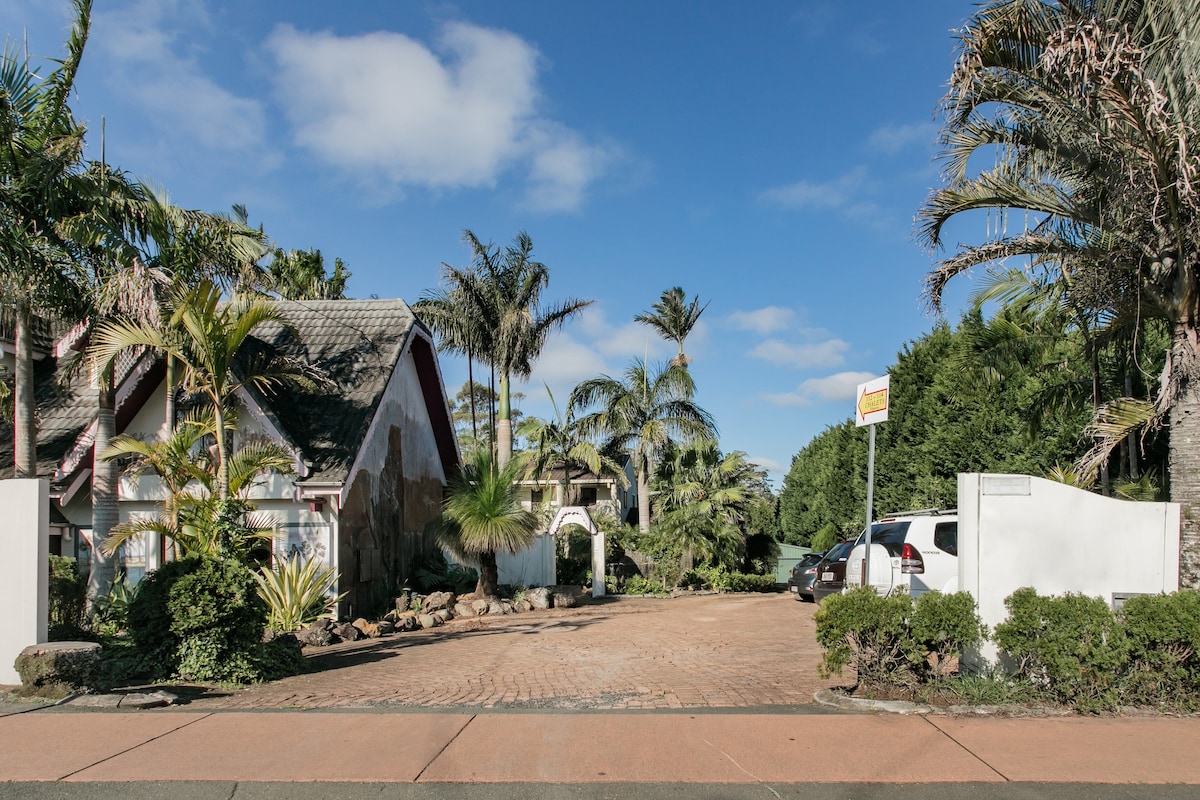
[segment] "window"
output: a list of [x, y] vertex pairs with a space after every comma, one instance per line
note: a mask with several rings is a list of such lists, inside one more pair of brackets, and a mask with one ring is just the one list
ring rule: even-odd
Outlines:
[[943, 522], [936, 525], [934, 533], [934, 543], [937, 548], [951, 555], [957, 556], [957, 521], [951, 522]]
[[532, 490], [531, 492], [530, 501], [532, 505], [540, 505], [543, 501], [543, 490]]
[[[910, 525], [910, 521], [895, 521], [883, 523], [875, 523], [871, 528], [872, 544], [883, 545], [891, 557], [899, 557]], [[865, 530], [856, 543], [865, 543]]]
[[580, 489], [579, 494], [579, 502], [581, 505], [588, 506], [595, 505], [597, 501], [597, 487], [585, 487]]

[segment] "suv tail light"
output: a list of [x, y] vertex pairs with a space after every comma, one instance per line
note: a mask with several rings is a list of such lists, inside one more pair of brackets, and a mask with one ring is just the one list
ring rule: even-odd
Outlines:
[[919, 551], [909, 543], [904, 543], [901, 553], [901, 574], [923, 574], [924, 570], [924, 563]]

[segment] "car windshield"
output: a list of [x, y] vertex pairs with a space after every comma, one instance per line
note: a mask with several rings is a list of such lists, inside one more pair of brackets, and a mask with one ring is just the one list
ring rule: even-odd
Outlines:
[[827, 552], [822, 561], [828, 563], [841, 561], [846, 559], [853, 544], [852, 542], [846, 541], [836, 545]]
[[[891, 557], [899, 557], [901, 553], [907, 532], [911, 523], [907, 520], [899, 521], [894, 520], [885, 522], [877, 522], [873, 524], [871, 529], [872, 543], [882, 545], [887, 551]], [[865, 531], [856, 539], [856, 544], [863, 544], [865, 539]]]

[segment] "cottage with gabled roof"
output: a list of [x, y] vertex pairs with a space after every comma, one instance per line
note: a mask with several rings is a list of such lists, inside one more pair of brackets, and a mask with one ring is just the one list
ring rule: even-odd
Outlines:
[[[335, 388], [312, 392], [287, 391], [268, 395], [249, 389], [241, 390], [233, 448], [259, 439], [281, 443], [294, 457], [294, 475], [267, 475], [251, 490], [250, 499], [276, 519], [276, 556], [298, 553], [322, 559], [340, 572], [338, 590], [347, 592], [341, 612], [351, 614], [386, 601], [387, 591], [409, 576], [422, 557], [436, 547], [428, 525], [439, 516], [446, 479], [457, 466], [459, 455], [432, 336], [402, 300], [277, 301], [290, 328], [276, 323], [259, 325], [246, 345], [248, 350], [300, 359], [322, 373]], [[96, 397], [86, 375], [79, 375], [65, 391], [54, 391], [53, 364], [38, 364], [38, 476], [50, 479], [53, 510], [61, 515], [51, 546], [86, 556], [91, 524], [90, 480]], [[117, 432], [149, 439], [165, 432], [166, 389], [161, 358], [147, 355], [128, 359], [118, 370]], [[120, 494], [120, 519], [154, 512], [165, 494], [156, 475], [122, 479]], [[149, 540], [124, 549], [124, 568], [133, 579], [163, 561], [162, 542]], [[12, 477], [10, 425], [0, 433], [0, 477]], [[55, 352], [63, 356], [72, 343], [64, 338]]]

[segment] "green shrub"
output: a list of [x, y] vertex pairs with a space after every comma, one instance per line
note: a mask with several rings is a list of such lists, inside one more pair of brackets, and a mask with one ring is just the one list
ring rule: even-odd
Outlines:
[[978, 646], [986, 638], [987, 630], [978, 616], [974, 599], [967, 591], [948, 594], [937, 592], [926, 592], [916, 600], [910, 618], [910, 631], [916, 651], [927, 653], [926, 664], [934, 676], [941, 676], [949, 673], [955, 661], [960, 658], [965, 649]]
[[860, 684], [868, 687], [897, 686], [913, 687], [942, 680], [951, 673], [965, 648], [978, 645], [986, 634], [970, 594], [963, 592], [947, 595], [932, 591], [923, 595], [914, 603], [907, 593], [880, 597], [871, 587], [861, 587], [845, 594], [832, 595], [824, 600], [816, 612], [817, 640], [825, 651], [821, 665], [822, 675], [840, 674], [847, 665], [855, 668]]
[[268, 607], [256, 592], [257, 585], [250, 570], [236, 561], [192, 556], [166, 564], [147, 575], [129, 610], [130, 632], [142, 657], [141, 667], [157, 678], [178, 677], [187, 680], [245, 682], [265, 679], [279, 674], [273, 649], [261, 641]]
[[624, 593], [629, 594], [643, 594], [662, 595], [666, 594], [666, 590], [663, 584], [647, 579], [640, 575], [634, 575], [626, 581], [624, 588]]
[[128, 629], [129, 610], [138, 590], [138, 584], [129, 584], [125, 575], [119, 575], [110, 586], [108, 594], [97, 598], [94, 605], [93, 625], [102, 636], [110, 637], [119, 635]]
[[1052, 597], [1039, 596], [1031, 587], [1016, 590], [1005, 602], [1010, 614], [1006, 621], [996, 626], [994, 640], [1014, 661], [1017, 675], [1044, 689], [1055, 698], [1085, 711], [1112, 707], [1117, 701], [1118, 682], [1128, 658], [1128, 644], [1123, 630], [1104, 600], [1073, 593]]
[[48, 641], [69, 641], [86, 637], [85, 618], [87, 582], [79, 573], [76, 559], [49, 555], [48, 611]]
[[1200, 591], [1182, 590], [1172, 595], [1150, 595], [1131, 598], [1122, 607], [1120, 616], [1129, 646], [1129, 667], [1122, 685], [1122, 695], [1125, 702], [1141, 705], [1154, 705], [1184, 710], [1195, 710], [1200, 703]]
[[822, 602], [815, 615], [817, 642], [825, 650], [820, 667], [822, 677], [838, 674], [847, 666], [854, 666], [861, 685], [870, 686], [889, 684], [915, 684], [917, 675], [913, 667], [917, 661], [907, 620], [913, 608], [911, 597], [906, 594], [882, 597], [870, 587], [861, 587], [848, 593], [831, 595]]

